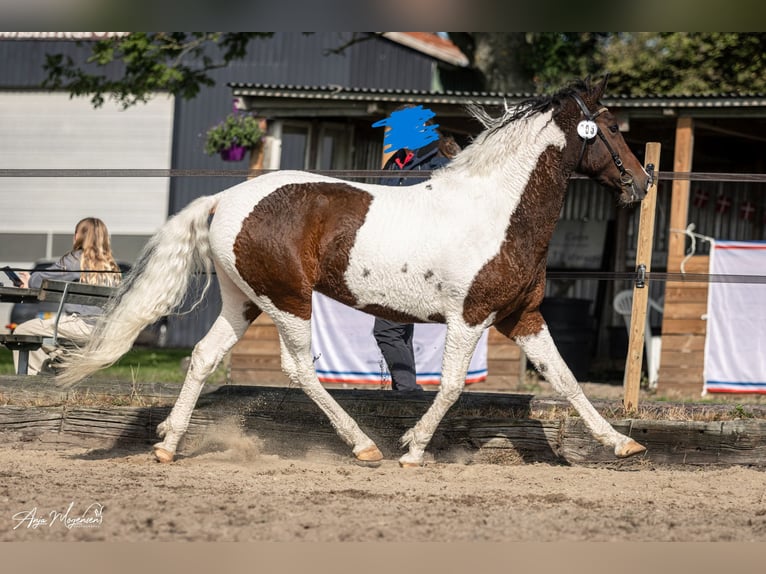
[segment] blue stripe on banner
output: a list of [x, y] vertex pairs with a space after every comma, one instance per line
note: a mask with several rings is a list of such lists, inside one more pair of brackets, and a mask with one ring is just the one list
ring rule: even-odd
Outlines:
[[711, 392], [762, 392], [766, 393], [766, 382], [741, 382], [719, 381], [706, 381], [705, 386], [706, 391]]

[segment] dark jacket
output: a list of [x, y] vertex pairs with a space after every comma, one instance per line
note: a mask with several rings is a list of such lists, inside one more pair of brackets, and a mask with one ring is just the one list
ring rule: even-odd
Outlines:
[[[437, 169], [449, 163], [450, 159], [444, 156], [439, 153], [439, 142], [438, 140], [416, 150], [399, 149], [388, 160], [383, 168], [384, 170], [401, 171], [405, 170], [410, 171], [433, 170]], [[407, 186], [419, 183], [428, 179], [425, 175], [424, 177], [391, 177], [381, 178], [379, 183], [383, 185], [396, 186]]]

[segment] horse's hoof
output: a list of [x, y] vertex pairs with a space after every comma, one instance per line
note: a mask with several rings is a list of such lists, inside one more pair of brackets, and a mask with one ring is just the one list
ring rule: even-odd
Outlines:
[[361, 463], [373, 463], [380, 462], [384, 457], [380, 450], [374, 445], [373, 445], [361, 451], [355, 455], [357, 460]]
[[646, 447], [631, 439], [621, 447], [615, 453], [617, 457], [624, 458], [646, 451]]
[[411, 462], [399, 460], [399, 466], [402, 468], [418, 468], [426, 466], [424, 462]]
[[158, 462], [163, 463], [171, 463], [174, 459], [174, 454], [164, 448], [155, 446], [154, 449], [154, 455]]

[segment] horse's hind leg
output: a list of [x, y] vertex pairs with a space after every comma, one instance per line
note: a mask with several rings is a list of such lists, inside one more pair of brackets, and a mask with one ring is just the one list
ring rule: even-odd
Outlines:
[[159, 462], [169, 462], [173, 460], [179, 442], [188, 427], [191, 416], [206, 378], [213, 372], [225, 355], [242, 336], [252, 321], [260, 314], [260, 310], [240, 291], [231, 284], [227, 286], [223, 275], [219, 273], [223, 301], [221, 313], [208, 332], [193, 350], [190, 363], [183, 386], [169, 416], [157, 428], [158, 435], [164, 440], [154, 445], [154, 454]]
[[[626, 457], [645, 451], [644, 447], [631, 438], [619, 433], [599, 414], [585, 395], [573, 374], [562, 358], [542, 317], [531, 322], [542, 326], [536, 334], [514, 336], [513, 338], [536, 368], [558, 393], [564, 396], [576, 410], [596, 439], [605, 445], [613, 447], [616, 457]], [[502, 325], [497, 325], [501, 332], [505, 332]]]
[[423, 466], [424, 452], [439, 424], [451, 406], [457, 401], [463, 390], [472, 355], [484, 329], [482, 326], [470, 327], [461, 322], [448, 323], [442, 366], [440, 386], [433, 403], [413, 428], [409, 429], [401, 439], [402, 444], [409, 447], [409, 451], [398, 460], [401, 467]]
[[311, 348], [311, 322], [285, 313], [276, 312], [271, 314], [280, 336], [282, 368], [294, 384], [299, 385], [327, 416], [339, 436], [351, 447], [354, 454], [359, 461], [365, 463], [375, 463], [383, 459], [383, 455], [373, 441], [361, 430], [357, 424], [332, 397], [319, 381], [314, 370]]

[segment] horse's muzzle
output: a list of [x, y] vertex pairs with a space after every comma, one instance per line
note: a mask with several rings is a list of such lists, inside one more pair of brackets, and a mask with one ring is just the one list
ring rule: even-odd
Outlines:
[[637, 185], [634, 176], [630, 170], [625, 170], [620, 176], [620, 188], [622, 192], [621, 196], [624, 203], [629, 204], [639, 201], [645, 196], [646, 192], [645, 190], [641, 190]]

